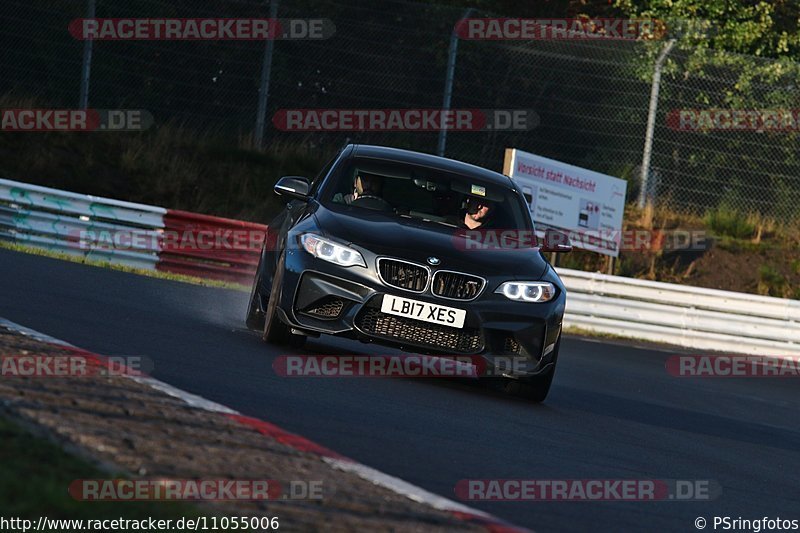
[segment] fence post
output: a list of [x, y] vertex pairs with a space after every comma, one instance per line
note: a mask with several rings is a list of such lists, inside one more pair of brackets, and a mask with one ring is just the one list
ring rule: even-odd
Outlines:
[[641, 168], [639, 197], [638, 201], [639, 207], [643, 209], [648, 200], [648, 186], [653, 139], [660, 87], [661, 76], [663, 65], [668, 55], [676, 43], [676, 39], [670, 39], [659, 55], [655, 63], [653, 78], [651, 88], [646, 135]]
[[[93, 42], [93, 38], [86, 38], [84, 41], [80, 89], [79, 104], [79, 109], [86, 109], [88, 106], [88, 99]], [[87, 0], [87, 11], [86, 18], [90, 19], [95, 18], [96, 4], [96, 0]]]
[[[265, 46], [260, 84], [254, 136], [254, 148], [258, 150], [262, 148], [263, 139], [267, 106], [267, 102], [271, 73], [272, 59], [276, 34], [267, 39]], [[278, 5], [278, 0], [271, 0], [270, 5], [270, 29], [274, 32], [277, 17]]]
[[[442, 108], [443, 112], [448, 111], [450, 107], [452, 95], [452, 87], [453, 83], [458, 44], [459, 39], [456, 30], [455, 25], [451, 34], [449, 47], [447, 68]], [[437, 151], [438, 156], [443, 157], [445, 152], [447, 130], [442, 120], [439, 132]], [[468, 8], [459, 21], [469, 17], [474, 8]]]

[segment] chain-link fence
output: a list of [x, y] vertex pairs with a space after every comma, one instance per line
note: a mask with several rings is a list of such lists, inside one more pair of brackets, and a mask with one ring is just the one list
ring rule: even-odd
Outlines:
[[[458, 41], [451, 108], [535, 110], [540, 123], [529, 131], [448, 131], [445, 155], [500, 171], [505, 147], [514, 147], [629, 180], [629, 200], [638, 197], [654, 62], [665, 42], [613, 40], [551, 40], [517, 41], [465, 40]], [[278, 5], [279, 18], [325, 18], [335, 23], [335, 35], [325, 40], [275, 41], [269, 80], [264, 149], [293, 144], [318, 153], [332, 153], [348, 140], [436, 152], [438, 132], [402, 131], [293, 132], [281, 130], [270, 122], [279, 110], [305, 108], [341, 109], [440, 108], [444, 97], [449, 48], [454, 25], [466, 14], [463, 8], [394, 0], [372, 3], [355, 0], [296, 0]], [[693, 43], [679, 42], [666, 59], [658, 100], [647, 194], [656, 202], [679, 211], [701, 214], [711, 209], [726, 208], [781, 218], [800, 218], [800, 165], [797, 148], [797, 131], [766, 131], [684, 128], [669, 118], [684, 109], [798, 109], [800, 66], [788, 62], [717, 53], [699, 54]], [[264, 41], [93, 41], [89, 75], [88, 106], [99, 109], [144, 108], [154, 115], [156, 127], [172, 122], [237, 142], [253, 138], [266, 48]], [[39, 107], [66, 108], [78, 106], [85, 44], [68, 33], [69, 21], [86, 16], [88, 0], [5, 0], [2, 5], [0, 97], [29, 100]], [[253, 0], [180, 0], [95, 0], [97, 18], [270, 17], [269, 2]], [[473, 11], [471, 17], [490, 15]]]
[[[800, 64], [732, 54], [698, 54], [686, 49], [680, 49], [670, 54], [663, 81], [655, 130], [652, 172], [659, 201], [680, 210], [699, 213], [718, 208], [757, 213], [781, 220], [800, 218], [800, 163], [798, 156], [800, 124], [795, 122], [800, 104]], [[681, 111], [689, 116], [684, 125], [680, 119]], [[734, 125], [739, 111], [740, 127]]]

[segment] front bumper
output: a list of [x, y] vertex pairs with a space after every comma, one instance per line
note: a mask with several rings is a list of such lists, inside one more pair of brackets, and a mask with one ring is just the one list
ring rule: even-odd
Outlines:
[[[535, 375], [547, 370], [553, 363], [555, 347], [561, 328], [565, 297], [563, 287], [552, 301], [540, 304], [514, 302], [493, 292], [502, 281], [489, 279], [486, 288], [476, 300], [458, 301], [439, 298], [429, 292], [415, 293], [385, 285], [374, 268], [342, 267], [317, 259], [304, 251], [295, 249], [286, 251], [282, 288], [278, 309], [279, 317], [291, 327], [306, 333], [336, 335], [389, 346], [412, 352], [439, 355], [475, 355], [483, 357], [490, 368], [502, 357], [504, 366], [510, 357], [514, 359], [513, 372], [508, 377], [521, 378]], [[462, 329], [381, 313], [380, 307], [385, 293], [466, 310], [466, 320]], [[374, 257], [364, 257], [368, 265], [375, 265]]]

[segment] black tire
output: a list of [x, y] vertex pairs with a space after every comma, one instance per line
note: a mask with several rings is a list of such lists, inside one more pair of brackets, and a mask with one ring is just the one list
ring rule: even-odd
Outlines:
[[295, 334], [290, 331], [289, 336], [287, 341], [287, 345], [291, 348], [298, 349], [304, 346], [308, 336], [304, 335]]
[[549, 370], [542, 374], [535, 377], [522, 380], [517, 380], [509, 379], [506, 384], [505, 388], [505, 392], [511, 395], [525, 399], [535, 403], [543, 402], [546, 398], [550, 389], [555, 371], [555, 366], [551, 366]]
[[511, 395], [522, 398], [535, 403], [543, 402], [546, 398], [550, 390], [556, 369], [561, 337], [560, 333], [553, 351], [552, 364], [548, 370], [543, 373], [533, 377], [522, 380], [507, 379], [505, 386], [505, 392]]
[[279, 319], [277, 312], [277, 305], [282, 287], [282, 282], [284, 267], [284, 254], [281, 254], [276, 271], [274, 276], [269, 298], [264, 316], [264, 323], [262, 331], [262, 340], [267, 343], [281, 345], [288, 345], [294, 348], [298, 348], [305, 344], [306, 336], [293, 334], [290, 328]]
[[264, 329], [265, 315], [261, 309], [258, 300], [260, 297], [259, 291], [261, 282], [260, 265], [256, 273], [250, 296], [245, 322], [247, 328], [253, 330], [260, 331]]

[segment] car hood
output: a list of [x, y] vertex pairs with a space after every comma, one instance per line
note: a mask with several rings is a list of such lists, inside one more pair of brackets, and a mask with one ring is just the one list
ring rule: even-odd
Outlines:
[[319, 204], [314, 214], [319, 229], [325, 235], [363, 248], [377, 255], [395, 257], [424, 264], [433, 256], [440, 260], [437, 268], [472, 273], [486, 277], [504, 275], [513, 279], [540, 280], [547, 267], [547, 263], [536, 248], [526, 248], [501, 250], [495, 249], [475, 249], [462, 237], [458, 236], [459, 230], [432, 222], [427, 222], [417, 219], [401, 218], [367, 210], [344, 207], [336, 212]]

